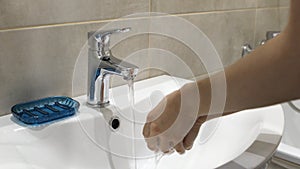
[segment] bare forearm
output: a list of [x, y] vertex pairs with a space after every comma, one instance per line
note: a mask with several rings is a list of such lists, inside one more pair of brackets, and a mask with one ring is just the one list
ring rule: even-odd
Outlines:
[[299, 98], [300, 94], [299, 86], [300, 70], [300, 56], [296, 49], [291, 48], [292, 42], [284, 31], [280, 36], [270, 41], [265, 45], [260, 47], [252, 53], [247, 56], [225, 70], [227, 85], [227, 97], [225, 109], [226, 112], [231, 111], [238, 111], [246, 109], [270, 105], [287, 101]]
[[[299, 11], [295, 12], [291, 11], [290, 23], [286, 29], [281, 34], [264, 45], [258, 48], [253, 52], [234, 64], [226, 68], [225, 71], [227, 86], [227, 92], [225, 108], [224, 112], [234, 112], [246, 109], [265, 106], [300, 98], [300, 45], [300, 25], [299, 27], [300, 20]], [[198, 82], [201, 99], [200, 110], [200, 115], [204, 115], [208, 112], [210, 104], [210, 87], [209, 78]], [[294, 3], [300, 3], [295, 1]]]

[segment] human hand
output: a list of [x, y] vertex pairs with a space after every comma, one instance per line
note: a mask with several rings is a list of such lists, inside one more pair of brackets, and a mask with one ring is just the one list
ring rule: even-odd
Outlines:
[[197, 119], [198, 115], [200, 99], [198, 90], [197, 85], [191, 83], [184, 86], [180, 89], [168, 95], [148, 114], [147, 121], [145, 125], [143, 130], [143, 134], [146, 139], [147, 144], [150, 150], [157, 151], [161, 151], [167, 154], [173, 147], [179, 153], [184, 153], [185, 149], [192, 147], [193, 142], [197, 135], [203, 120], [203, 118]]
[[198, 117], [198, 118], [191, 129], [185, 137], [182, 142], [183, 146], [185, 149], [185, 150], [179, 149], [177, 149], [175, 148], [178, 153], [184, 153], [185, 151], [186, 150], [190, 150], [193, 146], [195, 140], [198, 135], [200, 128], [205, 121], [206, 121], [207, 117], [208, 116], [200, 116], [202, 117]]

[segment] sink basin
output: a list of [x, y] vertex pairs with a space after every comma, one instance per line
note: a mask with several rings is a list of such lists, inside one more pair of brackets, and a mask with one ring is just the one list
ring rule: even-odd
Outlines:
[[[148, 168], [169, 169], [213, 168], [253, 168], [261, 166], [270, 159], [278, 145], [283, 131], [284, 121], [282, 107], [278, 105], [245, 111], [206, 122], [202, 127], [192, 150], [182, 155], [175, 154], [163, 156], [157, 164], [158, 155], [148, 150], [141, 132], [146, 115], [154, 105], [158, 103], [163, 96], [177, 89], [189, 81], [168, 76], [160, 76], [135, 83], [135, 117], [129, 106], [127, 95], [127, 86], [116, 87], [110, 91], [112, 101], [111, 106], [104, 109], [91, 108], [86, 105], [86, 95], [75, 98], [81, 105], [78, 114], [72, 117], [52, 124], [35, 127], [26, 127], [16, 124], [11, 115], [0, 117], [0, 168], [9, 169], [51, 169], [55, 168], [66, 169], [144, 169]], [[213, 134], [207, 137], [206, 129], [217, 123], [218, 124]]]

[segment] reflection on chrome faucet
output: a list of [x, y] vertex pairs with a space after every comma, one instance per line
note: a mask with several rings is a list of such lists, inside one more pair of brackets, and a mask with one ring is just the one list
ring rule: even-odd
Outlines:
[[252, 48], [250, 44], [244, 44], [242, 47], [242, 57], [246, 56], [247, 55], [252, 52], [253, 49]]
[[[265, 39], [261, 41], [260, 41], [259, 45], [263, 45], [269, 40], [275, 37], [281, 33], [278, 31], [267, 31], [266, 35], [266, 39]], [[253, 49], [250, 44], [247, 43], [243, 45], [242, 48], [242, 52], [241, 56], [242, 58], [247, 55], [253, 51]]]
[[97, 107], [103, 107], [109, 104], [109, 93], [110, 75], [117, 75], [122, 77], [126, 80], [133, 80], [138, 72], [138, 67], [134, 65], [127, 62], [121, 60], [113, 56], [110, 47], [110, 35], [117, 33], [124, 33], [130, 31], [130, 28], [122, 28], [124, 29], [119, 29], [107, 31], [99, 32], [89, 32], [88, 35], [89, 40], [88, 41], [89, 46], [88, 57], [88, 86], [87, 101], [89, 105]]

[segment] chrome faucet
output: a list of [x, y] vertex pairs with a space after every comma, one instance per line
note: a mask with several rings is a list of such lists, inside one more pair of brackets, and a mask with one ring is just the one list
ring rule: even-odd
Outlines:
[[260, 43], [260, 45], [264, 45], [267, 41], [275, 37], [280, 34], [280, 31], [268, 31], [266, 34], [266, 39], [262, 40]]
[[250, 44], [247, 43], [243, 45], [242, 48], [242, 56], [243, 58], [246, 54], [247, 55], [253, 51], [253, 50]]
[[[278, 31], [267, 31], [266, 34], [266, 39], [265, 39], [261, 41], [260, 41], [259, 45], [263, 45], [269, 40], [275, 37], [281, 33]], [[242, 48], [242, 57], [243, 57], [248, 54], [252, 52], [253, 50], [250, 44], [247, 43], [243, 45]]]
[[121, 29], [118, 29], [100, 32], [88, 32], [88, 42], [89, 46], [88, 55], [88, 85], [87, 102], [90, 106], [97, 107], [104, 107], [109, 104], [109, 97], [110, 75], [117, 75], [123, 77], [124, 80], [133, 80], [138, 72], [138, 67], [134, 65], [127, 62], [121, 60], [113, 56], [110, 47], [110, 36], [117, 33], [123, 33], [127, 32], [131, 30], [131, 28], [125, 28]]

